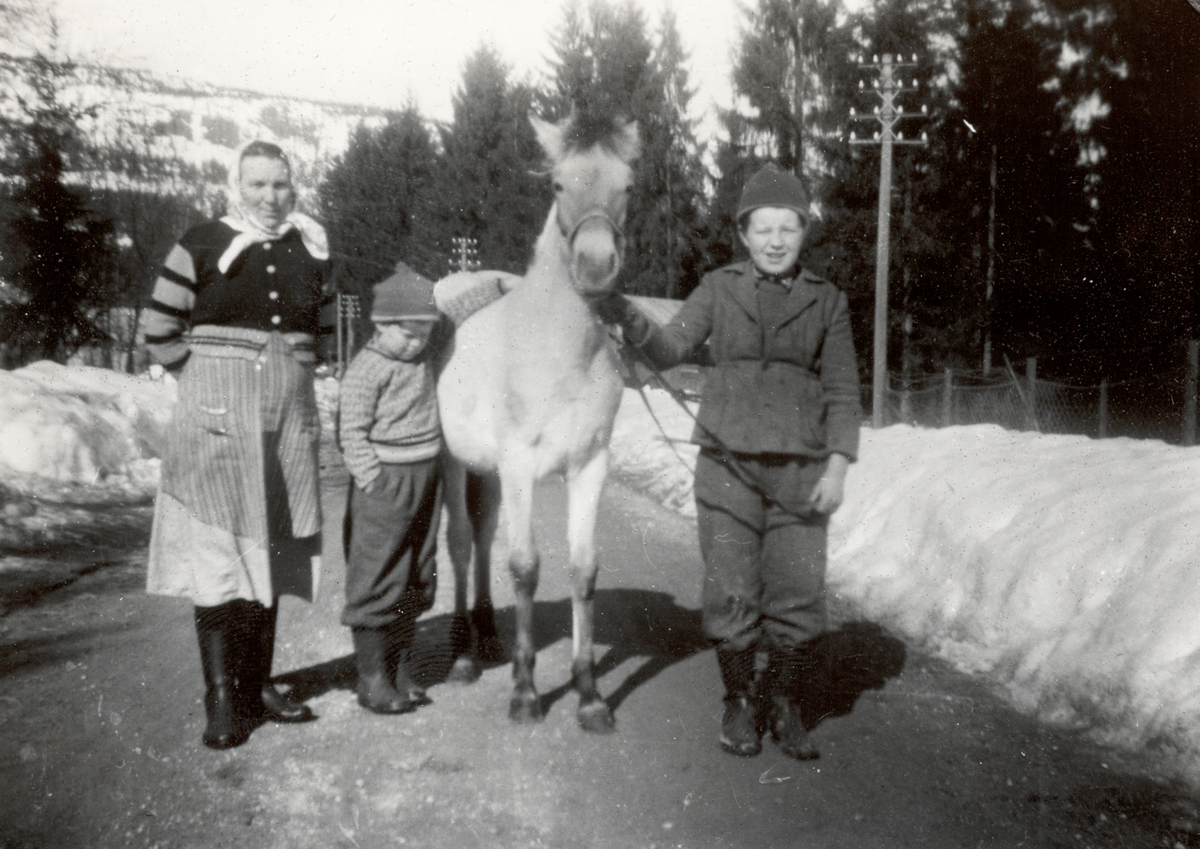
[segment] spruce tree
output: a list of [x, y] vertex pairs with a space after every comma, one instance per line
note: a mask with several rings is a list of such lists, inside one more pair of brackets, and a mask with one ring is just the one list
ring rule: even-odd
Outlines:
[[0, 126], [9, 143], [4, 147], [4, 171], [15, 177], [0, 209], [0, 275], [15, 287], [15, 297], [0, 305], [0, 339], [7, 347], [7, 364], [18, 365], [42, 358], [63, 362], [82, 344], [108, 342], [102, 329], [115, 285], [115, 246], [112, 222], [94, 209], [86, 192], [67, 181], [69, 171], [82, 168], [87, 152], [78, 130], [80, 122], [95, 111], [70, 104], [60, 96], [74, 76], [74, 66], [39, 54], [21, 63], [23, 93], [14, 97], [16, 108], [5, 116]]
[[481, 46], [465, 63], [462, 84], [453, 97], [453, 121], [440, 128], [443, 152], [438, 172], [437, 215], [444, 238], [473, 238], [481, 267], [523, 273], [552, 200], [547, 181], [538, 177], [542, 156], [527, 115], [531, 98], [528, 86], [510, 84], [507, 68], [493, 49]]
[[576, 6], [569, 6], [555, 38], [554, 82], [545, 104], [551, 117], [562, 117], [572, 111], [637, 120], [642, 146], [625, 228], [628, 242], [620, 285], [629, 293], [678, 298], [687, 295], [707, 268], [704, 187], [706, 178], [702, 155], [688, 111], [692, 92], [685, 67], [686, 55], [672, 14], [664, 14], [654, 39], [649, 35], [644, 14], [631, 2], [613, 6], [594, 1], [582, 15]]
[[382, 127], [359, 126], [344, 153], [335, 160], [318, 190], [318, 209], [328, 231], [339, 288], [350, 294], [367, 295], [372, 285], [390, 274], [397, 261], [402, 261], [434, 280], [447, 271], [433, 215], [433, 196], [436, 191], [437, 153], [431, 129], [413, 104], [398, 113], [389, 113]]
[[705, 252], [707, 238], [704, 190], [706, 175], [692, 121], [687, 114], [693, 93], [685, 65], [687, 59], [672, 12], [662, 17], [650, 61], [649, 71], [638, 93], [640, 102], [636, 112], [643, 146], [634, 193], [630, 202], [628, 228], [629, 237], [624, 284], [627, 292], [681, 299], [695, 287], [709, 264]]

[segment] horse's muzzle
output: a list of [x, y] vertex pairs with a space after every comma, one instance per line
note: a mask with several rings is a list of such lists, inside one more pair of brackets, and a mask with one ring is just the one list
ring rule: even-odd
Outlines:
[[605, 216], [585, 220], [575, 232], [571, 245], [571, 274], [577, 290], [583, 295], [607, 292], [614, 285], [621, 266], [621, 242], [620, 233]]

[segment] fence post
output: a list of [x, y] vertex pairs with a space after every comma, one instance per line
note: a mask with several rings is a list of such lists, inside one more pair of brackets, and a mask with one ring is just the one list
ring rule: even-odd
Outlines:
[[1036, 410], [1036, 392], [1037, 374], [1036, 357], [1026, 357], [1026, 376], [1029, 392], [1027, 402], [1027, 415], [1029, 423], [1033, 430], [1040, 432], [1040, 428], [1037, 417]]
[[1188, 340], [1187, 377], [1185, 387], [1185, 397], [1182, 442], [1183, 446], [1191, 446], [1195, 444], [1197, 421], [1197, 381], [1200, 374], [1200, 340]]
[[1108, 401], [1108, 383], [1106, 378], [1101, 380], [1099, 391], [1098, 426], [1097, 434], [1099, 439], [1107, 438]]
[[953, 425], [953, 373], [951, 367], [946, 367], [944, 370], [942, 396], [942, 404], [941, 419], [943, 427]]

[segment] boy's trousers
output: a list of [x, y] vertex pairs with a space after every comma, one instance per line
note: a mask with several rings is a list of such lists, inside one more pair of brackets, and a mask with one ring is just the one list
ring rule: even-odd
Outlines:
[[394, 625], [407, 616], [413, 618], [432, 606], [436, 589], [436, 541], [441, 512], [440, 467], [438, 457], [425, 461], [401, 464], [382, 464], [380, 473], [367, 493], [351, 480], [343, 526], [343, 539], [346, 564], [345, 595], [346, 601], [341, 620], [343, 625], [353, 628], [381, 629]]
[[793, 456], [736, 455], [736, 463], [710, 450], [701, 449], [697, 462], [694, 485], [698, 514], [699, 541], [705, 569], [702, 597], [702, 626], [706, 636], [732, 650], [750, 649], [763, 642], [784, 649], [800, 646], [821, 634], [826, 628], [825, 584], [827, 516], [814, 512], [807, 502], [828, 461], [821, 459]]

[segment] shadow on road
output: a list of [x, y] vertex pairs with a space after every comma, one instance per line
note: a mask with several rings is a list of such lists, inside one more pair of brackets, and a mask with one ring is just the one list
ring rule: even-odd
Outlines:
[[[596, 591], [595, 605], [596, 676], [603, 686], [603, 679], [630, 660], [642, 661], [605, 699], [614, 712], [631, 694], [670, 666], [712, 647], [701, 632], [700, 611], [679, 606], [671, 595], [658, 591], [620, 588]], [[880, 688], [903, 669], [906, 654], [904, 644], [871, 622], [849, 622], [822, 636], [815, 647], [823, 670], [822, 685], [800, 693], [806, 725], [814, 727], [826, 718], [848, 714], [863, 691]], [[426, 688], [446, 681], [455, 657], [452, 615], [444, 614], [419, 621], [411, 662], [418, 682]], [[291, 686], [294, 699], [308, 700], [334, 689], [352, 690], [357, 679], [352, 654], [276, 677], [277, 681]], [[535, 645], [539, 652], [560, 641], [571, 639], [572, 619], [569, 598], [535, 603]], [[570, 667], [549, 674], [568, 679], [540, 696], [544, 712], [571, 692]], [[503, 643], [511, 646], [515, 628], [513, 607], [496, 610], [496, 625]], [[483, 664], [486, 670], [505, 664], [505, 659]]]
[[903, 642], [886, 633], [881, 626], [869, 622], [857, 621], [844, 623], [836, 630], [827, 632], [817, 639], [816, 654], [821, 670], [820, 680], [822, 685], [799, 694], [805, 724], [810, 730], [826, 718], [848, 715], [863, 692], [882, 688], [888, 679], [898, 676], [904, 667], [906, 652]]

